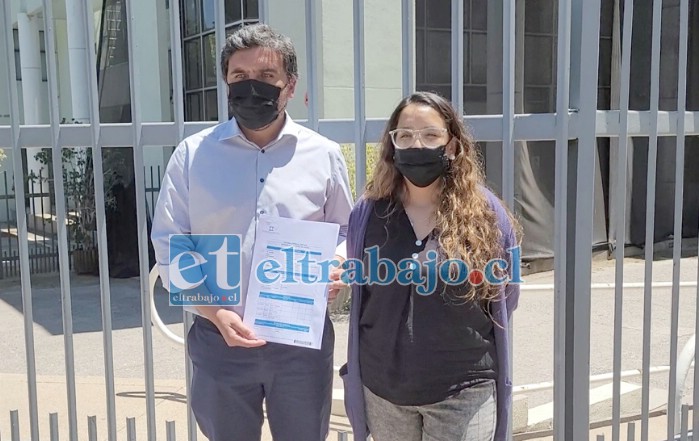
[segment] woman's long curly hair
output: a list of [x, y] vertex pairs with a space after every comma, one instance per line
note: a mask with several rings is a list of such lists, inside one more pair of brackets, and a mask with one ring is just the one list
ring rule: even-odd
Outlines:
[[[443, 119], [456, 149], [447, 172], [441, 179], [439, 203], [436, 212], [436, 230], [439, 243], [446, 258], [464, 260], [470, 269], [484, 269], [488, 261], [495, 258], [503, 258], [505, 252], [501, 245], [501, 234], [494, 211], [482, 190], [485, 185], [480, 159], [471, 136], [449, 102], [439, 95], [428, 92], [416, 92], [403, 99], [391, 115], [380, 142], [380, 156], [371, 180], [366, 184], [365, 197], [372, 200], [388, 199], [392, 208], [406, 196], [406, 185], [402, 175], [394, 165], [394, 148], [389, 132], [396, 128], [402, 111], [409, 105], [427, 106], [437, 111]], [[458, 297], [465, 301], [475, 301], [487, 303], [498, 295], [500, 287], [484, 283]], [[515, 232], [519, 231], [518, 224], [511, 213], [507, 211]]]

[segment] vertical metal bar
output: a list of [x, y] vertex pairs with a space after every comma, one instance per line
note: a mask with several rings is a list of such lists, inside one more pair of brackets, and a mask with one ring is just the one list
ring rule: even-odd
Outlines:
[[[29, 187], [29, 193], [31, 209], [31, 213], [33, 217], [37, 211], [36, 208], [36, 180], [32, 180], [28, 183]], [[41, 180], [42, 176], [42, 174], [40, 170], [39, 176], [39, 180]], [[34, 227], [35, 229], [35, 224]]]
[[157, 201], [157, 197], [155, 189], [156, 189], [155, 185], [156, 185], [154, 170], [154, 166], [149, 166], [150, 172], [150, 183], [147, 187], [148, 194], [150, 197], [150, 202], [147, 213], [151, 217], [154, 212]]
[[650, 108], [651, 121], [649, 143], [647, 176], [646, 221], [646, 230], [644, 252], [645, 265], [644, 292], [643, 329], [642, 382], [641, 415], [641, 441], [648, 441], [649, 433], [650, 377], [651, 325], [652, 315], [652, 281], [654, 246], [655, 214], [657, 159], [658, 145], [658, 121], [659, 99], [660, 65], [660, 48], [662, 5], [662, 0], [653, 0], [653, 17], [651, 55]]
[[361, 194], [366, 182], [366, 132], [365, 134], [366, 120], [365, 82], [364, 9], [364, 0], [355, 0], [353, 3], [353, 26], [354, 48], [354, 97], [355, 107], [354, 111], [355, 139], [355, 167], [356, 171], [355, 180], [355, 187], [357, 195]]
[[267, 0], [260, 0], [258, 1], [259, 15], [260, 21], [263, 23], [268, 23], [269, 19], [269, 6]]
[[[687, 441], [688, 433], [688, 419], [689, 405], [682, 405], [681, 408], [680, 431], [680, 441]], [[673, 440], [676, 439], [673, 435]]]
[[633, 422], [629, 422], [627, 426], [627, 441], [635, 441], [635, 423]]
[[678, 85], [676, 142], [674, 235], [673, 242], [673, 267], [671, 299], [670, 364], [668, 395], [668, 439], [672, 439], [678, 430], [676, 417], [678, 413], [682, 397], [677, 394], [679, 302], [680, 263], [682, 247], [682, 223], [684, 178], [685, 136], [686, 129], [685, 121], [687, 82], [686, 76], [688, 59], [688, 27], [689, 13], [688, 0], [680, 0], [679, 24]]
[[145, 203], [144, 174], [144, 163], [142, 139], [142, 124], [140, 102], [140, 67], [137, 61], [136, 51], [138, 43], [133, 31], [133, 25], [136, 19], [133, 7], [136, 0], [127, 0], [126, 5], [129, 27], [128, 37], [132, 127], [133, 133], [133, 159], [135, 190], [137, 206], [137, 221], [141, 299], [142, 322], [144, 351], [144, 366], [146, 397], [146, 413], [148, 441], [156, 441], [154, 385], [152, 335], [151, 314], [150, 304], [149, 269], [147, 226]]
[[88, 440], [91, 441], [96, 441], [97, 439], [97, 431], [96, 420], [96, 416], [88, 416]]
[[[9, 197], [5, 199], [5, 212], [8, 213], [7, 220], [7, 235], [8, 251], [7, 255], [12, 256], [12, 240], [10, 218], [10, 210]], [[9, 190], [7, 175], [7, 171], [3, 172], [4, 194], [9, 195], [8, 188]], [[8, 260], [8, 271], [12, 274], [11, 260]], [[3, 267], [4, 272], [4, 264]]]
[[50, 441], [59, 441], [58, 415], [57, 413], [52, 413], [49, 415], [50, 437]]
[[401, 12], [402, 58], [403, 67], [402, 76], [402, 90], [403, 96], [407, 96], [415, 91], [415, 71], [416, 67], [415, 60], [415, 2], [412, 0], [402, 0], [401, 5]]
[[[52, 244], [50, 255], [51, 257], [51, 266], [50, 264], [51, 271], [57, 271], [59, 270], [56, 259], [55, 260], [54, 255], [58, 255], [58, 250], [55, 243]], [[50, 222], [51, 231], [50, 233], [52, 238], [57, 235], [56, 226], [57, 228], [56, 222]], [[55, 190], [54, 192], [54, 202], [55, 200]], [[68, 259], [70, 262], [70, 253]], [[68, 235], [67, 238], [68, 240]]]
[[[116, 414], [113, 351], [111, 299], [111, 292], [109, 276], [108, 243], [106, 229], [106, 208], [103, 179], [104, 173], [102, 147], [100, 137], [101, 131], [99, 110], [97, 77], [96, 72], [98, 61], [94, 50], [86, 50], [86, 66], [88, 82], [87, 91], [91, 130], [92, 155], [94, 179], [95, 203], [95, 217], [97, 233], [101, 312], [105, 377], [105, 384], [107, 415], [107, 432], [109, 441], [116, 441]], [[96, 47], [94, 40], [94, 28], [92, 8], [82, 8], [84, 15], [84, 28], [86, 35], [87, 49]], [[129, 34], [131, 27], [126, 27]]]
[[[10, 413], [10, 419], [11, 441], [20, 441], [20, 430], [18, 412], [17, 410], [12, 410]], [[14, 78], [13, 76], [9, 78]]]
[[[43, 216], [44, 211], [43, 202], [43, 198], [39, 197], [39, 210], [40, 215], [36, 215], [38, 214], [36, 212], [32, 213], [32, 220], [34, 233], [34, 250], [35, 260], [37, 268], [37, 273], [43, 272], [43, 263], [41, 258], [42, 254], [40, 245], [44, 245], [43, 244], [44, 236], [39, 239], [37, 232], [40, 230], [37, 224], [38, 216], [39, 216]], [[39, 188], [40, 186], [39, 195], [43, 194], [43, 183], [40, 178]], [[43, 242], [40, 244], [40, 240]]]
[[166, 435], [167, 441], [176, 441], [175, 421], [166, 421]]
[[[502, 196], [506, 206], [514, 212], [514, 156], [515, 152], [514, 127], [515, 101], [515, 74], [516, 64], [515, 60], [516, 44], [515, 34], [516, 12], [516, 2], [512, 0], [503, 3], [503, 68], [502, 87], [503, 93], [502, 144]], [[507, 367], [509, 378], [513, 378], [513, 324], [511, 320], [508, 326], [510, 363]], [[510, 412], [507, 427], [507, 439], [512, 439], [512, 412]], [[463, 23], [463, 6], [458, 17]], [[460, 97], [463, 112], [463, 90]], [[460, 57], [463, 57], [463, 47], [461, 47]], [[463, 30], [460, 36], [463, 40]], [[463, 63], [459, 63], [462, 70]], [[463, 79], [463, 70], [460, 75]]]
[[308, 127], [317, 132], [319, 121], [319, 91], [317, 78], [318, 74], [317, 39], [317, 30], [318, 24], [316, 19], [317, 15], [317, 0], [305, 0], [305, 7], [306, 33], [306, 56], [308, 105]]
[[[217, 71], [217, 86], [218, 120], [220, 122], [228, 121], [228, 90], [227, 83], [224, 79], [224, 75], [221, 69], [220, 63], [216, 61]], [[214, 11], [215, 23], [215, 36], [216, 46], [218, 50], [222, 49], [225, 43], [226, 38], [225, 23], [225, 7], [224, 0], [215, 0], [216, 7]]]
[[170, 20], [171, 42], [171, 58], [173, 77], [173, 92], [174, 120], [177, 130], [177, 139], [179, 143], [184, 137], [184, 95], [182, 49], [182, 42], [180, 24], [180, 0], [170, 0]]
[[503, 7], [503, 82], [502, 86], [503, 94], [502, 146], [503, 150], [503, 170], [502, 195], [505, 203], [511, 210], [514, 205], [514, 126], [515, 102], [515, 69], [516, 65], [515, 58], [515, 43], [516, 1], [505, 1]]
[[[2, 193], [4, 197], [3, 199], [5, 204], [7, 216], [6, 219], [8, 228], [9, 230], [9, 210], [7, 210], [9, 198], [9, 194], [7, 190], [7, 173], [5, 170], [2, 174], [5, 185]], [[0, 279], [5, 278], [5, 267], [4, 269], [5, 264], [2, 253], [0, 253]], [[2, 235], [0, 235], [0, 250], [4, 249], [2, 242], [3, 242]], [[8, 243], [10, 243], [9, 236], [8, 234]], [[2, 227], [0, 224], [0, 232]]]
[[[193, 367], [189, 354], [187, 343], [187, 338], [185, 338], [185, 356], [187, 403], [188, 441], [196, 441], [198, 435], [197, 432], [197, 425], [195, 417], [192, 410], [191, 401], [191, 390]], [[186, 337], [193, 323], [193, 315], [187, 311], [183, 309], [183, 320], [184, 334]]]
[[126, 426], [127, 432], [127, 440], [130, 441], [136, 441], [136, 433], [135, 418], [127, 418], [126, 422], [127, 428]]
[[580, 132], [577, 148], [575, 222], [568, 226], [573, 242], [568, 254], [573, 256], [567, 267], [573, 283], [568, 283], [567, 296], [566, 338], [570, 345], [566, 349], [566, 387], [570, 395], [566, 397], [566, 431], [564, 439], [576, 441], [589, 439], [589, 400], [591, 287], [591, 269], [593, 234], [594, 182], [596, 162], [596, 133], [597, 91], [600, 15], [600, 0], [572, 0], [572, 22], [571, 47], [576, 53], [572, 58], [571, 75], [572, 92], [571, 97], [572, 106], [579, 109], [578, 119]]
[[[694, 344], [694, 358], [696, 362], [697, 353], [699, 355], [699, 338], [696, 338], [696, 334], [699, 330], [699, 301], [695, 301], [695, 320], [694, 327], [695, 325]], [[693, 405], [696, 406], [699, 404], [699, 386], [699, 370], [695, 366], [693, 381]], [[699, 430], [699, 413], [694, 407], [692, 414], [692, 438], [694, 439], [695, 435]], [[699, 285], [698, 283], [695, 299], [699, 299]], [[699, 280], [699, 267], [697, 273], [697, 280]]]
[[[44, 181], [41, 177], [39, 181], [40, 183], [40, 214], [42, 222], [42, 251], [46, 244], [47, 239], [46, 234], [45, 219], [44, 217], [46, 213], [45, 208], [46, 210], [45, 203], [44, 190], [43, 185], [44, 187]], [[41, 175], [43, 172], [43, 168], [39, 170]], [[35, 223], [36, 221], [36, 212], [34, 215]], [[42, 264], [42, 271], [43, 269], [43, 261]], [[35, 232], [37, 229], [35, 225]]]
[[[184, 137], [184, 92], [181, 33], [180, 24], [180, 0], [171, 0], [170, 15], [171, 47], [172, 49], [171, 58], [173, 77], [173, 90], [174, 120], [177, 131], [177, 136], [178, 144]], [[185, 347], [186, 380], [187, 400], [187, 417], [188, 441], [196, 441], [197, 437], [197, 426], [191, 405], [191, 395], [190, 390], [192, 374], [192, 365], [189, 359], [187, 348]], [[192, 323], [192, 318], [191, 314], [183, 310], [184, 335], [186, 336]], [[160, 188], [161, 178], [160, 168], [158, 168], [158, 188]]]
[[463, 117], [464, 111], [463, 99], [464, 99], [463, 93], [464, 71], [463, 67], [464, 55], [464, 22], [463, 18], [464, 14], [464, 0], [451, 0], [451, 70], [452, 102], [458, 114]]
[[614, 337], [613, 358], [612, 430], [612, 441], [620, 441], [621, 396], [622, 341], [624, 260], [625, 242], [628, 147], [629, 140], [628, 131], [628, 118], [630, 91], [631, 41], [633, 26], [633, 0], [624, 0], [624, 11], [621, 59], [620, 100], [619, 106], [620, 112], [620, 131], [618, 145], [618, 154], [616, 190], [616, 212], [615, 275]]
[[565, 366], [566, 343], [565, 339], [566, 297], [565, 299], [567, 245], [566, 240], [568, 205], [567, 197], [568, 185], [569, 106], [570, 92], [570, 38], [571, 16], [571, 0], [559, 0], [558, 12], [557, 71], [557, 90], [556, 119], [557, 129], [556, 150], [555, 181], [554, 260], [554, 283], [555, 287], [554, 308], [554, 408], [553, 422], [554, 439], [564, 439], [565, 423], [565, 409], [566, 397], [564, 384], [566, 375]]
[[36, 377], [36, 367], [33, 326], [33, 312], [29, 258], [27, 219], [24, 205], [25, 193], [23, 182], [24, 177], [21, 157], [19, 117], [19, 103], [16, 85], [12, 79], [16, 78], [11, 12], [13, 3], [5, 1], [0, 9], [2, 16], [1, 23], [5, 30], [5, 53], [8, 94], [10, 101], [10, 119], [12, 142], [12, 161], [15, 186], [15, 202], [17, 221], [19, 260], [21, 275], [22, 303], [24, 320], [24, 330], [27, 373], [30, 427], [32, 441], [39, 441]]
[[[60, 130], [60, 119], [57, 65], [53, 11], [53, 3], [49, 0], [43, 0], [44, 24], [45, 30], [44, 34], [47, 60], [49, 101], [49, 112], [51, 125], [52, 141], [51, 155], [54, 181], [58, 245], [59, 274], [61, 290], [66, 381], [68, 413], [69, 440], [77, 441], [78, 437], [77, 428], [77, 406], [72, 312], [72, 300], [69, 267], [69, 258], [67, 224], [67, 212], [63, 173], [62, 149], [59, 144]], [[90, 179], [86, 176], [82, 179]], [[43, 205], [43, 196], [41, 200]]]

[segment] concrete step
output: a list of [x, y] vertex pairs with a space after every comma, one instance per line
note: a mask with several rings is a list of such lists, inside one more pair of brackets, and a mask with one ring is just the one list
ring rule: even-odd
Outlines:
[[[590, 389], [590, 423], [608, 421], [612, 419], [613, 387], [612, 382]], [[553, 401], [532, 408], [528, 410], [526, 427], [515, 427], [515, 433], [545, 431], [553, 428]], [[621, 418], [637, 416], [641, 413], [641, 407], [642, 389], [640, 384], [628, 382], [621, 382]], [[651, 388], [649, 396], [650, 412], [658, 411], [665, 408], [667, 403], [667, 390]]]

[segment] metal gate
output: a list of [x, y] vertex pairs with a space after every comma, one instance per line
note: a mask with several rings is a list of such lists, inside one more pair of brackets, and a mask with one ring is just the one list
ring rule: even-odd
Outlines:
[[[515, 207], [515, 151], [521, 141], [555, 141], [555, 221], [551, 231], [555, 246], [553, 406], [553, 435], [556, 440], [584, 440], [590, 438], [590, 377], [593, 215], [597, 139], [615, 139], [618, 178], [610, 189], [616, 197], [614, 227], [623, 232], [626, 224], [627, 162], [630, 138], [648, 138], [645, 268], [643, 283], [643, 346], [640, 440], [649, 440], [652, 311], [654, 238], [658, 141], [660, 137], [676, 137], [673, 262], [670, 303], [669, 377], [666, 439], [675, 439], [675, 434], [699, 425], [699, 413], [689, 422], [689, 407], [678, 408], [678, 379], [691, 368], [686, 359], [678, 369], [678, 330], [685, 146], [685, 137], [699, 135], [699, 112], [686, 110], [690, 0], [678, 0], [679, 15], [677, 111], [660, 111], [659, 98], [662, 0], [652, 0], [651, 58], [650, 109], [643, 111], [629, 111], [633, 10], [638, 1], [623, 0], [623, 23], [621, 49], [619, 110], [598, 110], [598, 85], [601, 0], [557, 0], [556, 113], [518, 114], [515, 106], [516, 46], [515, 17], [519, 1], [502, 2], [502, 114], [465, 116], [479, 142], [501, 142], [501, 196], [509, 207]], [[173, 43], [171, 57], [174, 118], [171, 122], [145, 122], [142, 116], [142, 87], [139, 79], [148, 72], [133, 56], [140, 41], [128, 32], [131, 124], [100, 123], [95, 51], [86, 50], [85, 74], [89, 108], [89, 124], [60, 124], [54, 12], [54, 0], [41, 1], [48, 72], [49, 125], [20, 124], [20, 101], [14, 81], [15, 65], [12, 30], [14, 21], [12, 1], [4, 0], [0, 13], [5, 45], [2, 49], [10, 107], [10, 125], [0, 125], [0, 148], [8, 149], [15, 180], [25, 178], [20, 150], [49, 146], [57, 158], [63, 148], [87, 148], [93, 151], [101, 317], [106, 413], [104, 421], [108, 441], [119, 439], [115, 395], [112, 296], [108, 264], [102, 148], [132, 146], [136, 185], [139, 261], [146, 432], [149, 440], [165, 437], [157, 427], [153, 337], [149, 277], [144, 145], [172, 145], [213, 123], [185, 122], [182, 45]], [[318, 0], [305, 0], [306, 65], [309, 96], [306, 125], [336, 141], [355, 144], [356, 188], [362, 188], [367, 178], [365, 145], [378, 140], [386, 118], [367, 119], [365, 82], [366, 66], [365, 13], [365, 0], [353, 0], [354, 119], [348, 120], [321, 119], [318, 101], [319, 58], [315, 47], [320, 24]], [[15, 186], [24, 341], [29, 409], [29, 432], [31, 440], [58, 439], [58, 415], [50, 415], [50, 435], [39, 431], [42, 405], [37, 388], [37, 370], [29, 244], [24, 185]], [[76, 287], [71, 283], [65, 191], [62, 179], [54, 180], [68, 423], [68, 440], [81, 439], [76, 389], [72, 295]], [[622, 436], [620, 410], [624, 292], [624, 246], [615, 247], [615, 282], [605, 287], [614, 291], [612, 440], [634, 439], [633, 426]], [[451, 0], [451, 62], [452, 102], [464, 113], [464, 0]], [[402, 91], [405, 95], [415, 89], [414, 1], [402, 0]], [[182, 0], [169, 0], [170, 41], [182, 42], [180, 9]], [[221, 47], [225, 39], [224, 0], [215, 1], [215, 46]], [[85, 6], [80, 8], [87, 48], [95, 47], [93, 13]], [[227, 115], [226, 86], [218, 80], [218, 115]], [[259, 0], [260, 20], [266, 21], [271, 4], [278, 0]], [[19, 415], [12, 413], [12, 440], [20, 440]], [[97, 439], [97, 418], [88, 419], [88, 439]], [[186, 431], [192, 441], [198, 434], [190, 411]], [[135, 421], [127, 420], [126, 439], [136, 439]], [[134, 0], [125, 0], [129, 22], [134, 21]], [[167, 439], [175, 439], [175, 422], [166, 424]], [[53, 176], [64, 173], [58, 160], [53, 162]], [[699, 341], [688, 348], [690, 360], [699, 345]], [[694, 387], [693, 403], [699, 402], [699, 388]], [[191, 324], [191, 317], [184, 314], [184, 330]], [[699, 382], [699, 371], [694, 370], [694, 386]], [[187, 384], [192, 369], [187, 365]], [[694, 331], [699, 327], [696, 311]]]

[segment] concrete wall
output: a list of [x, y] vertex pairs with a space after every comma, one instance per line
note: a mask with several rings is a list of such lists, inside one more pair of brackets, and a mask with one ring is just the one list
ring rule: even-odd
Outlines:
[[[344, 0], [323, 0], [318, 8], [320, 25], [317, 44], [318, 49], [319, 113], [322, 118], [354, 118], [354, 78], [352, 2]], [[366, 104], [368, 117], [386, 117], [391, 112], [402, 96], [402, 80], [401, 23], [400, 0], [367, 0], [365, 7]], [[308, 89], [307, 80], [305, 22], [305, 2], [301, 0], [269, 0], [268, 23], [276, 29], [292, 38], [298, 55], [300, 77], [295, 98], [289, 105], [290, 114], [297, 119], [306, 119], [307, 110], [304, 104], [304, 95]]]
[[[365, 31], [366, 113], [367, 117], [387, 117], [402, 97], [402, 92], [401, 5], [400, 0], [370, 0], [365, 3]], [[324, 118], [354, 118], [354, 88], [353, 27], [352, 19], [353, 13], [352, 2], [344, 0], [322, 0], [322, 25], [323, 33], [322, 48], [323, 56]]]
[[[133, 2], [135, 20], [132, 28], [138, 39], [137, 51], [135, 55], [135, 59], [141, 73], [139, 77], [140, 84], [139, 88], [142, 122], [153, 122], [172, 121], [172, 106], [170, 100], [170, 88], [169, 81], [170, 69], [168, 57], [168, 50], [170, 46], [169, 11], [165, 9], [164, 2], [141, 1], [143, 2]], [[144, 163], [147, 169], [151, 166], [164, 168], [166, 158], [164, 150], [168, 146], [149, 146], [144, 151]]]
[[268, 12], [267, 23], [276, 30], [290, 37], [294, 44], [298, 59], [299, 79], [296, 87], [295, 96], [289, 103], [287, 109], [292, 118], [296, 120], [307, 119], [307, 109], [304, 102], [304, 96], [308, 89], [307, 60], [306, 54], [305, 17], [305, 0], [270, 0], [268, 4]]

